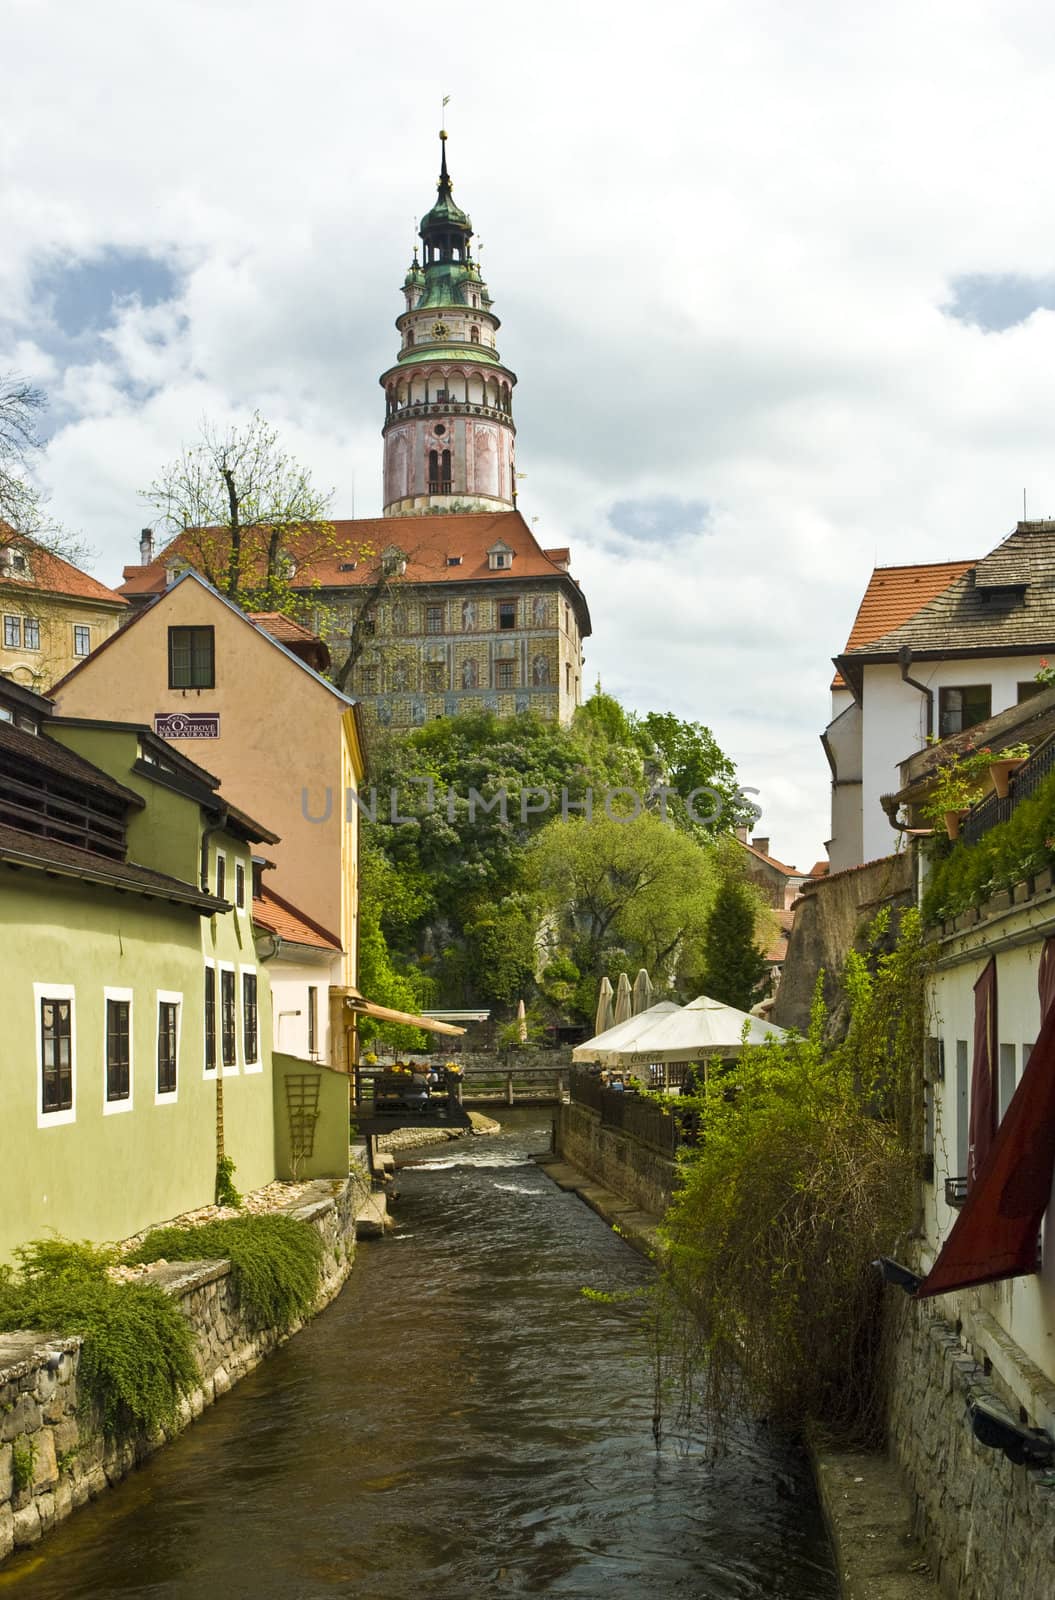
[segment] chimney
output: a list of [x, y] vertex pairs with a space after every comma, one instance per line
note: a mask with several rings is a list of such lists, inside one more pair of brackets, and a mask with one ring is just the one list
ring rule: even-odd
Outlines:
[[748, 841], [748, 830], [746, 826], [737, 826], [735, 829], [735, 835], [739, 842], [746, 845]]
[[768, 836], [764, 837], [754, 836], [751, 841], [753, 848], [768, 856], [769, 852], [770, 840]]
[[153, 530], [149, 527], [141, 530], [140, 541], [140, 565], [149, 566], [154, 560], [154, 545]]

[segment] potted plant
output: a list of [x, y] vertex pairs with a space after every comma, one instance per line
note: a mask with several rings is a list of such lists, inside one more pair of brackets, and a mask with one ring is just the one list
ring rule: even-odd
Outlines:
[[1011, 775], [1021, 767], [1030, 755], [1030, 749], [1027, 743], [1018, 743], [1005, 748], [992, 755], [989, 765], [989, 773], [993, 789], [999, 798], [1007, 798]]
[[989, 752], [977, 752], [970, 750], [943, 760], [937, 768], [927, 797], [921, 808], [924, 816], [935, 825], [944, 825], [949, 838], [953, 840], [958, 838], [961, 818], [979, 796], [981, 785], [981, 762], [988, 764]]

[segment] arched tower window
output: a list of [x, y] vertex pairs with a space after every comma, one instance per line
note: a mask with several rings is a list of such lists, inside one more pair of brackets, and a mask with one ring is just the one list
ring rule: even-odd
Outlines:
[[443, 449], [441, 457], [440, 493], [451, 493], [451, 453], [449, 449]]
[[470, 336], [471, 342], [475, 344], [480, 344], [480, 331], [478, 326], [473, 325], [471, 329]]
[[433, 448], [429, 453], [428, 461], [429, 493], [439, 493], [439, 452]]
[[405, 341], [407, 346], [412, 346], [414, 343], [414, 332], [413, 328], [409, 327], [405, 331]]

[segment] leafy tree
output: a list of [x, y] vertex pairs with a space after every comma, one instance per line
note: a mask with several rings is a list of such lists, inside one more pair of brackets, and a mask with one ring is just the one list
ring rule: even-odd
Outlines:
[[294, 587], [296, 573], [318, 559], [348, 553], [326, 516], [332, 494], [314, 488], [308, 470], [280, 448], [277, 431], [256, 412], [247, 426], [220, 430], [205, 420], [198, 442], [185, 448], [143, 495], [173, 535], [180, 535], [180, 553], [217, 589], [247, 610], [272, 610], [294, 615], [301, 609], [303, 584]]
[[[667, 801], [677, 824], [706, 838], [731, 833], [737, 826], [753, 824], [761, 812], [741, 792], [734, 764], [721, 750], [710, 729], [700, 723], [682, 721], [670, 713], [650, 712], [640, 719], [637, 728], [654, 748], [664, 768], [666, 785], [677, 791], [679, 799]], [[697, 790], [703, 790], [692, 803], [691, 813], [684, 802]]]
[[479, 903], [464, 928], [468, 959], [476, 976], [476, 991], [482, 998], [510, 1006], [534, 987], [535, 941], [535, 922], [521, 896], [508, 896], [496, 905], [486, 901]]
[[[409, 1013], [418, 1013], [422, 1005], [430, 1003], [432, 999], [430, 980], [420, 973], [409, 975], [398, 971], [393, 961], [380, 925], [376, 907], [368, 905], [360, 909], [359, 946], [359, 982], [362, 992], [377, 1004]], [[406, 1024], [381, 1022], [365, 1017], [359, 1021], [359, 1037], [364, 1044], [373, 1041], [399, 1049], [422, 1051], [429, 1048], [424, 1031]]]
[[[364, 868], [363, 900], [374, 898], [388, 945], [408, 970], [428, 968], [447, 1004], [511, 1004], [540, 990], [552, 1014], [592, 1016], [598, 976], [646, 965], [655, 978], [698, 972], [715, 871], [711, 839], [671, 803], [667, 825], [649, 810], [630, 821], [635, 806], [628, 796], [610, 803], [628, 819], [612, 822], [605, 809], [606, 790], [626, 789], [643, 796], [667, 768], [652, 732], [598, 687], [567, 728], [530, 715], [504, 720], [489, 713], [440, 718], [406, 734], [382, 734], [374, 740], [376, 821], [365, 826], [364, 837], [385, 871]], [[735, 771], [705, 729], [660, 718], [668, 749], [681, 737], [679, 775], [714, 776], [735, 791]], [[540, 949], [549, 951], [548, 975], [533, 981]], [[589, 826], [573, 821], [592, 800]]]
[[718, 885], [707, 923], [703, 946], [702, 987], [710, 997], [747, 1013], [759, 997], [760, 987], [768, 969], [764, 955], [757, 945], [757, 929], [759, 918], [759, 900], [751, 888], [732, 868], [727, 868]]
[[605, 954], [617, 947], [620, 958], [632, 966], [646, 966], [655, 981], [672, 974], [702, 940], [712, 896], [713, 861], [710, 851], [646, 812], [635, 819], [619, 822], [605, 818], [551, 823], [535, 843], [530, 864], [542, 906], [558, 921], [566, 946], [584, 977], [596, 979], [609, 964]]

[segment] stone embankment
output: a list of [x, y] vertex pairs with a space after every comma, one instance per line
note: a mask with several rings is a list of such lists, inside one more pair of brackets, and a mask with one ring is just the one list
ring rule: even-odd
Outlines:
[[[158, 1263], [136, 1274], [159, 1284], [177, 1300], [193, 1329], [201, 1383], [183, 1403], [173, 1430], [118, 1443], [104, 1438], [97, 1416], [84, 1406], [78, 1380], [81, 1341], [34, 1332], [0, 1333], [0, 1562], [15, 1548], [32, 1545], [76, 1508], [101, 1494], [188, 1424], [302, 1325], [284, 1331], [250, 1329], [234, 1296], [228, 1261]], [[312, 1314], [326, 1306], [342, 1288], [354, 1257], [355, 1239], [354, 1217], [369, 1186], [359, 1169], [346, 1182], [323, 1180], [296, 1186], [295, 1198], [282, 1205], [277, 1191], [266, 1208], [293, 1216], [318, 1232], [324, 1247], [321, 1288]]]

